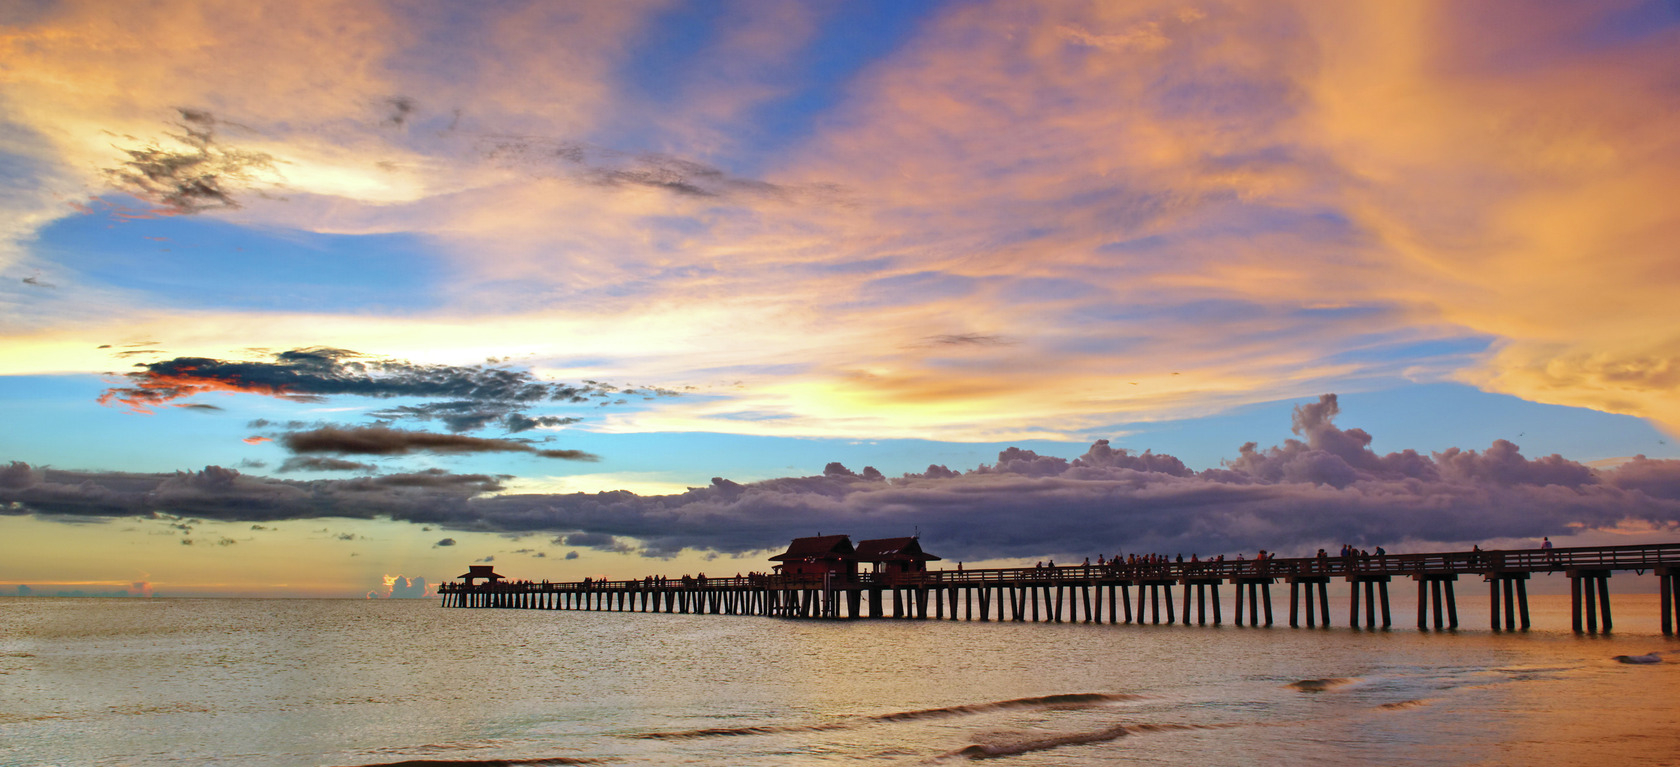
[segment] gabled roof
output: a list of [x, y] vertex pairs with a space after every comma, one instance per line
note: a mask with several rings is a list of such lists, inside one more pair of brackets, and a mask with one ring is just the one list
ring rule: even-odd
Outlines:
[[831, 535], [800, 538], [794, 539], [785, 553], [772, 557], [769, 561], [787, 561], [810, 558], [819, 559], [849, 559], [854, 551], [848, 535]]
[[469, 572], [456, 577], [459, 579], [477, 579], [481, 578], [493, 580], [501, 580], [505, 577], [495, 573], [492, 565], [469, 565]]
[[923, 552], [916, 537], [902, 537], [861, 541], [857, 544], [856, 557], [859, 561], [872, 562], [897, 561], [936, 561], [942, 558]]

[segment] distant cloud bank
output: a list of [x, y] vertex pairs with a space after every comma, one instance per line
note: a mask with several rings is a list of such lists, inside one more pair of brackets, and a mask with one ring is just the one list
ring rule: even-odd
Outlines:
[[71, 472], [14, 462], [0, 470], [2, 512], [75, 520], [166, 514], [227, 521], [263, 521], [322, 517], [387, 518], [466, 531], [555, 533], [572, 546], [669, 556], [686, 549], [735, 554], [777, 547], [792, 537], [838, 530], [865, 537], [907, 534], [917, 528], [937, 552], [953, 560], [1111, 553], [1106, 550], [1228, 553], [1261, 548], [1291, 552], [1337, 542], [1394, 547], [1404, 542], [1450, 544], [1618, 528], [1680, 528], [1680, 461], [1636, 458], [1605, 472], [1554, 455], [1530, 459], [1504, 439], [1481, 451], [1454, 448], [1427, 456], [1410, 450], [1378, 456], [1366, 431], [1336, 427], [1337, 397], [1327, 395], [1295, 409], [1292, 428], [1298, 438], [1264, 449], [1251, 442], [1222, 467], [1195, 472], [1173, 456], [1114, 448], [1102, 439], [1072, 461], [1011, 447], [995, 463], [960, 472], [941, 466], [891, 479], [869, 466], [856, 472], [834, 462], [818, 475], [741, 484], [721, 478], [679, 494], [647, 497], [624, 491], [583, 494], [503, 494], [497, 477], [430, 472], [344, 479], [302, 481], [247, 475], [221, 467], [164, 474]]

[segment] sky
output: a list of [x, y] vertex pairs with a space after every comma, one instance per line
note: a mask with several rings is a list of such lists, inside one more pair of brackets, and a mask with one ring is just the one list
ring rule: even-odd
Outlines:
[[532, 581], [758, 571], [796, 535], [919, 536], [928, 551], [969, 566], [1139, 552], [1304, 555], [1345, 544], [1403, 550], [1668, 542], [1680, 535], [1680, 267], [1680, 5], [1669, 0], [1364, 2], [1221, 1], [711, 2], [112, 2], [26, 0], [0, 11], [0, 594], [421, 597], [477, 562]]

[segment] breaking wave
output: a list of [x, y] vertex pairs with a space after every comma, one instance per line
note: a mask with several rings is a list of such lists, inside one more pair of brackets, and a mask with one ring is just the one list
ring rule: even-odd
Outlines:
[[1099, 693], [1068, 693], [1012, 699], [975, 704], [956, 705], [857, 717], [841, 721], [802, 725], [767, 725], [724, 728], [708, 728], [682, 731], [643, 733], [633, 737], [648, 739], [673, 740], [800, 732], [815, 732], [851, 728], [881, 722], [898, 722], [975, 715], [994, 711], [1014, 709], [1072, 709], [1093, 707], [1110, 703], [1141, 699], [1139, 695]]
[[373, 764], [357, 765], [357, 767], [511, 767], [528, 766], [533, 767], [601, 764], [602, 760], [586, 758], [547, 757], [543, 758], [513, 759], [417, 759]]
[[1336, 677], [1332, 678], [1310, 679], [1292, 682], [1285, 686], [1303, 692], [1323, 692], [1353, 683], [1356, 679]]
[[977, 743], [929, 760], [934, 762], [957, 758], [973, 760], [1005, 757], [1072, 746], [1108, 742], [1130, 735], [1153, 732], [1193, 730], [1222, 729], [1239, 725], [1145, 724], [1117, 725], [1094, 731], [1050, 734], [993, 735], [986, 743]]
[[1123, 724], [1092, 732], [1080, 733], [1068, 733], [984, 744], [973, 744], [945, 756], [974, 759], [995, 758], [1076, 745], [1111, 741], [1130, 734], [1131, 730]]

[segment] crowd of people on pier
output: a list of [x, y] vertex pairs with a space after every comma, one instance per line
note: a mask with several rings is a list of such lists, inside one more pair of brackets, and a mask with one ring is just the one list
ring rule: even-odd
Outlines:
[[[1278, 564], [1276, 554], [1262, 549], [1250, 560], [1240, 553], [1229, 559], [1223, 554], [1203, 558], [1193, 551], [1186, 560], [1185, 554], [1144, 553], [1097, 555], [1095, 563], [1088, 556], [1079, 564], [1059, 565], [1052, 559], [1042, 560], [1029, 567], [963, 571], [963, 563], [957, 562], [955, 570], [864, 574], [858, 579], [876, 583], [910, 583], [928, 581], [1094, 578], [1169, 579], [1205, 577], [1274, 577], [1369, 572], [1380, 574], [1404, 564], [1407, 558], [1419, 555], [1403, 555], [1397, 563], [1390, 563], [1391, 554], [1380, 544], [1369, 550], [1345, 543], [1334, 556], [1321, 547], [1310, 557], [1292, 558]], [[754, 572], [710, 580], [704, 573], [673, 578], [663, 575], [650, 575], [638, 580], [612, 581], [585, 577], [581, 583], [556, 584], [518, 580], [489, 582], [471, 587], [476, 591], [542, 591], [603, 588], [658, 589], [677, 587], [779, 587], [823, 577], [816, 575], [786, 575]], [[1441, 564], [1498, 565], [1509, 552], [1483, 550], [1478, 544], [1468, 553], [1449, 555]], [[1546, 563], [1561, 561], [1549, 538], [1544, 538], [1537, 546]], [[442, 584], [440, 592], [465, 590], [466, 584]]]
[[[1036, 562], [1029, 577], [1067, 577], [1071, 574], [1081, 577], [1175, 578], [1203, 574], [1282, 574], [1272, 562], [1278, 558], [1276, 553], [1262, 549], [1250, 560], [1240, 553], [1229, 561], [1223, 553], [1204, 559], [1193, 552], [1187, 560], [1181, 552], [1175, 556], [1153, 553], [1106, 556], [1098, 555], [1094, 564], [1088, 556], [1081, 564], [1058, 566], [1053, 559]], [[1389, 554], [1383, 546], [1376, 546], [1373, 552], [1345, 543], [1336, 558], [1340, 567], [1333, 566], [1331, 557], [1325, 549], [1318, 549], [1315, 556], [1295, 561], [1290, 571], [1309, 575], [1316, 572], [1328, 573], [1333, 570], [1348, 572], [1370, 568], [1373, 562], [1380, 564]]]

